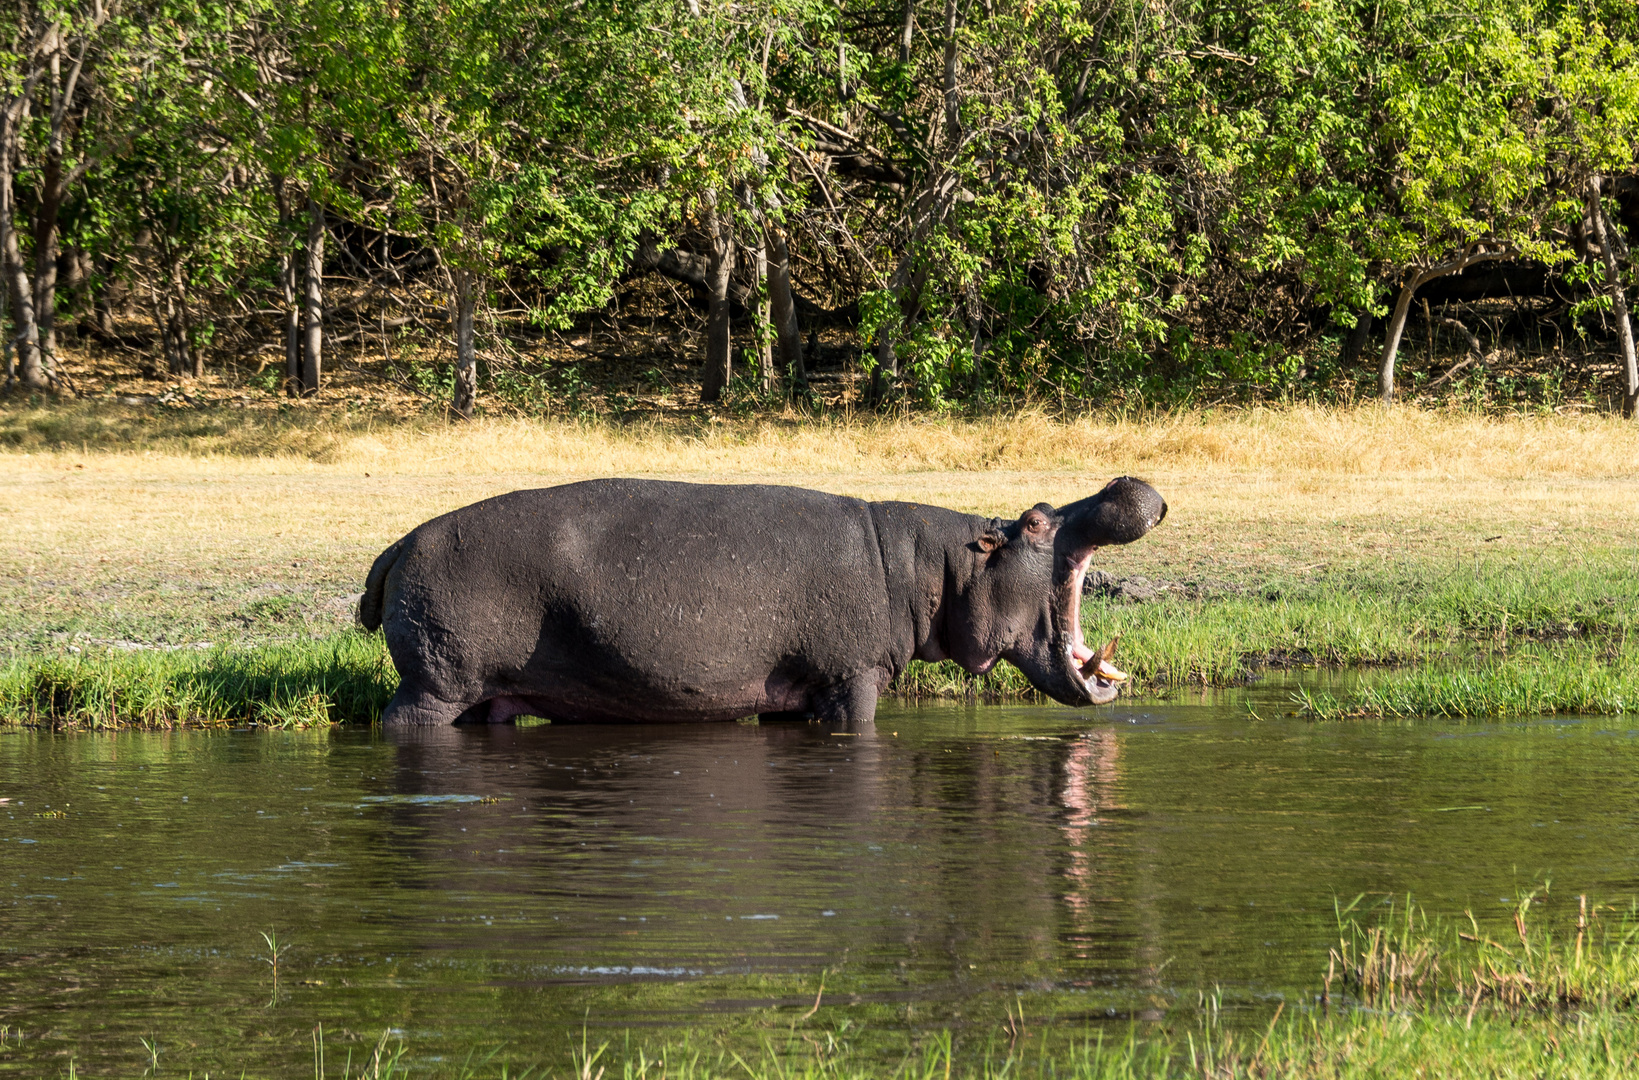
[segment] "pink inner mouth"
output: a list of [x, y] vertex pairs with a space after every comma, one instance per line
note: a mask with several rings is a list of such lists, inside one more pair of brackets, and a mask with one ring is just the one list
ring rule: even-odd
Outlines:
[[1092, 556], [1092, 549], [1086, 555], [1071, 564], [1069, 609], [1068, 616], [1071, 625], [1069, 649], [1071, 657], [1079, 675], [1085, 681], [1105, 685], [1126, 680], [1128, 676], [1113, 665], [1114, 639], [1102, 650], [1093, 650], [1084, 642], [1080, 609], [1080, 601], [1084, 579]]
[[1091, 550], [1084, 557], [1072, 564], [1070, 582], [1071, 593], [1069, 607], [1069, 618], [1071, 625], [1071, 653], [1078, 667], [1086, 665], [1095, 655], [1094, 651], [1087, 646], [1083, 639], [1082, 623], [1080, 613], [1080, 601], [1085, 576], [1091, 557]]

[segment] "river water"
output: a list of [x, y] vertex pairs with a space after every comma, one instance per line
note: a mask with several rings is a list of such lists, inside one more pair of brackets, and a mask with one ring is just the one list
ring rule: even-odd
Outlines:
[[[312, 1073], [312, 1029], [322, 1024], [332, 1066], [389, 1031], [425, 1058], [499, 1047], [504, 1060], [562, 1065], [585, 1024], [598, 1037], [662, 1040], [677, 1027], [784, 1031], [826, 987], [813, 1021], [889, 1031], [988, 1029], [1021, 1004], [1032, 1019], [1128, 1025], [1220, 987], [1228, 1009], [1265, 1017], [1274, 1000], [1310, 1001], [1336, 933], [1335, 902], [1410, 895], [1431, 912], [1503, 923], [1517, 894], [1551, 879], [1550, 908], [1583, 893], [1625, 904], [1639, 892], [1639, 737], [1625, 719], [1551, 720], [1501, 724], [1310, 723], [1281, 713], [1288, 690], [1276, 683], [1253, 692], [1079, 711], [1055, 707], [884, 706], [874, 732], [849, 736], [811, 725], [563, 726], [446, 729], [404, 738], [369, 730], [0, 736], [0, 913], [0, 1074], [139, 1076], [158, 1042], [161, 1074]], [[275, 986], [266, 931], [281, 950]]]

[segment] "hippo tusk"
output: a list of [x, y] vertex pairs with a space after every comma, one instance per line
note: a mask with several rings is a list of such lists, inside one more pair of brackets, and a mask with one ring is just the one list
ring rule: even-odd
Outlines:
[[1129, 680], [1130, 676], [1113, 665], [1112, 660], [1121, 635], [1117, 634], [1100, 650], [1096, 653], [1082, 670], [1084, 678], [1097, 678], [1107, 682], [1124, 682]]

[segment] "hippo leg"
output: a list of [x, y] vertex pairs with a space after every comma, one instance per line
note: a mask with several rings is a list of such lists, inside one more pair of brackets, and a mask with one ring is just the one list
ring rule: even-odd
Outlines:
[[448, 702], [406, 680], [400, 684], [399, 688], [382, 714], [381, 720], [384, 725], [395, 726], [420, 725], [446, 725], [454, 722], [472, 706], [466, 702]]
[[860, 727], [873, 723], [879, 692], [879, 680], [877, 674], [873, 672], [855, 677], [816, 696], [813, 702], [813, 714], [820, 722], [846, 727]]

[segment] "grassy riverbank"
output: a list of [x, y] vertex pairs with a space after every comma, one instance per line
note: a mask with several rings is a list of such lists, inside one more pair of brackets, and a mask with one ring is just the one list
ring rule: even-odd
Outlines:
[[[1630, 477], [1639, 431], [1611, 418], [1292, 408], [1061, 420], [1035, 415], [969, 420], [872, 420], [841, 415], [732, 421], [709, 417], [661, 423], [483, 421], [462, 427], [300, 406], [280, 414], [76, 404], [0, 412], [0, 617], [0, 720], [12, 722], [148, 723], [367, 719], [392, 690], [379, 646], [348, 630], [365, 570], [382, 546], [426, 518], [497, 492], [611, 474], [800, 484], [870, 498], [910, 499], [1011, 518], [1035, 501], [1066, 502], [1122, 472], [1147, 476], [1170, 500], [1168, 522], [1137, 545], [1099, 553], [1111, 584], [1084, 605], [1089, 639], [1122, 633], [1121, 661], [1145, 690], [1240, 682], [1265, 664], [1418, 665], [1447, 674], [1580, 665], [1623, 687], [1634, 667], [1621, 647], [1639, 612], [1639, 484]], [[905, 696], [1015, 695], [1026, 688], [1011, 668], [977, 681], [949, 666], [908, 670], [898, 688]], [[1322, 703], [1321, 714], [1490, 711], [1496, 698], [1460, 690], [1425, 708], [1410, 698]], [[1516, 699], [1604, 709], [1624, 694], [1532, 694]]]
[[241, 648], [225, 647], [206, 650], [98, 650], [88, 654], [56, 654], [17, 660], [0, 670], [0, 720], [37, 726], [90, 728], [205, 726], [248, 723], [274, 727], [305, 727], [316, 724], [375, 721], [399, 682], [380, 637], [351, 632], [314, 640]]
[[1639, 651], [1624, 640], [1617, 643], [1573, 642], [1557, 645], [1529, 644], [1507, 652], [1477, 656], [1468, 660], [1441, 658], [1425, 666], [1415, 667], [1358, 689], [1343, 699], [1327, 694], [1300, 694], [1300, 708], [1317, 718], [1331, 720], [1364, 717], [1510, 718], [1553, 714], [1623, 714], [1639, 712]]
[[[1287, 575], [1192, 595], [1180, 589], [1145, 603], [1089, 596], [1084, 609], [1089, 640], [1120, 633], [1121, 663], [1134, 674], [1136, 691], [1163, 694], [1180, 687], [1244, 683], [1267, 665], [1404, 666], [1408, 668], [1346, 696], [1305, 698], [1301, 707], [1324, 720], [1361, 716], [1515, 716], [1557, 712], [1618, 713], [1639, 709], [1639, 649], [1627, 646], [1639, 620], [1639, 580], [1618, 551], [1599, 557], [1565, 552], [1557, 562], [1550, 556], [1415, 568], [1400, 563], [1337, 574]], [[239, 639], [208, 647], [145, 648], [68, 640], [21, 652], [0, 669], [0, 722], [98, 727], [249, 722], [281, 726], [374, 720], [398, 682], [380, 636], [329, 628], [312, 636]], [[1007, 664], [978, 679], [949, 664], [913, 664], [894, 688], [904, 698], [1012, 698], [1031, 693], [1021, 675]]]
[[[1361, 716], [1514, 716], [1556, 712], [1617, 713], [1639, 709], [1639, 649], [1626, 646], [1639, 620], [1639, 580], [1617, 556], [1601, 563], [1579, 556], [1565, 561], [1496, 559], [1411, 573], [1405, 565], [1334, 575], [1285, 576], [1206, 595], [1162, 595], [1148, 603], [1090, 596], [1084, 608], [1089, 639], [1121, 634], [1121, 659], [1141, 692], [1164, 693], [1183, 686], [1232, 684], [1253, 678], [1264, 665], [1406, 666], [1410, 668], [1343, 698], [1307, 698], [1302, 706], [1321, 719]], [[23, 653], [0, 669], [0, 721], [94, 727], [250, 722], [280, 726], [374, 720], [398, 682], [380, 636], [335, 629], [316, 636], [161, 649], [68, 644]], [[950, 664], [913, 664], [895, 687], [903, 697], [1020, 698], [1031, 690], [1018, 672], [1006, 664], [977, 679]]]

